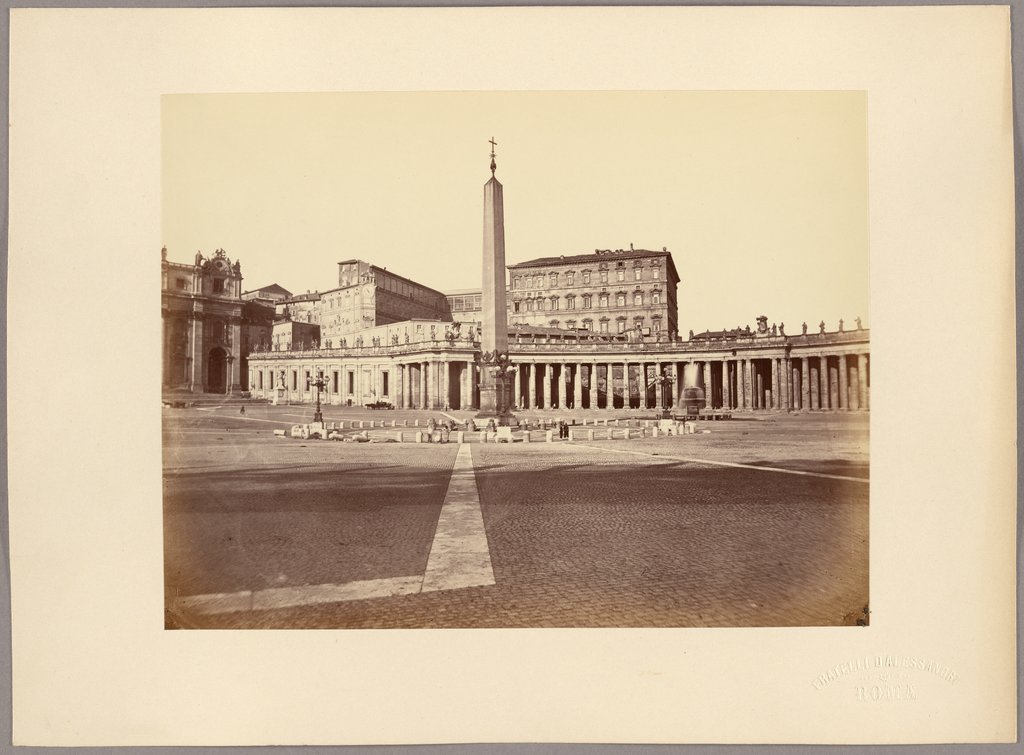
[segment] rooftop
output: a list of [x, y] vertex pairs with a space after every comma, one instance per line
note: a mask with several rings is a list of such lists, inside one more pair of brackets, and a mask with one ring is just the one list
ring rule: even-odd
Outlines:
[[544, 257], [509, 265], [510, 269], [525, 267], [547, 266], [555, 264], [599, 262], [614, 260], [670, 256], [666, 248], [660, 250], [632, 249], [602, 250], [595, 249], [594, 253], [571, 255], [562, 255], [555, 257]]

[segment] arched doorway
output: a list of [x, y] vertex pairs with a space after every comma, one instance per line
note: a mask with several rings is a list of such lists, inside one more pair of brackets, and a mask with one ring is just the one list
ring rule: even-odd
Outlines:
[[209, 353], [207, 362], [208, 367], [206, 392], [217, 393], [225, 393], [227, 384], [226, 355], [223, 349], [219, 348], [213, 348]]

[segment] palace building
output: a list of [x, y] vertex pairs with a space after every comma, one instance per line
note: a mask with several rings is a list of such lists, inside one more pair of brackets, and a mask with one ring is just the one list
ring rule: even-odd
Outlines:
[[[485, 288], [444, 293], [356, 258], [339, 263], [337, 289], [295, 295], [275, 285], [242, 294], [240, 265], [219, 249], [209, 260], [197, 253], [193, 266], [169, 262], [163, 250], [164, 390], [223, 393], [245, 392], [277, 402], [315, 401], [314, 379], [326, 378], [326, 403], [355, 406], [384, 401], [401, 408], [478, 410], [496, 352], [506, 353], [512, 369], [510, 407], [516, 410], [566, 409], [583, 410], [676, 408], [698, 396], [701, 408], [734, 411], [866, 411], [870, 404], [870, 332], [860, 327], [827, 329], [824, 321], [809, 332], [806, 322], [795, 335], [759, 316], [755, 326], [679, 337], [677, 289], [680, 281], [671, 252], [629, 248], [538, 258], [504, 266], [502, 191], [493, 174], [485, 189]], [[507, 339], [490, 337], [494, 352], [481, 348], [492, 326], [505, 331]]]

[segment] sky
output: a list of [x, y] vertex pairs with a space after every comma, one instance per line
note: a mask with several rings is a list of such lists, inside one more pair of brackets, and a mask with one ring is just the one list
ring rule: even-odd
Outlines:
[[680, 332], [750, 325], [762, 314], [796, 334], [805, 320], [813, 333], [821, 319], [834, 331], [841, 317], [851, 327], [856, 316], [869, 326], [866, 94], [855, 92], [459, 92], [164, 95], [162, 103], [162, 235], [171, 261], [191, 262], [197, 249], [208, 255], [219, 248], [241, 263], [245, 291], [276, 283], [295, 293], [336, 288], [338, 261], [357, 257], [443, 291], [481, 287], [483, 185], [490, 177], [490, 139], [497, 141], [497, 178], [503, 183], [507, 265], [545, 256], [592, 253], [594, 249], [668, 248], [681, 278], [677, 291]]

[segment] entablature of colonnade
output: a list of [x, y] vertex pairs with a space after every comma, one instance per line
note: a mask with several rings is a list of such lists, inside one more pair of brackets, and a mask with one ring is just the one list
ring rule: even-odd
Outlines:
[[426, 360], [473, 361], [479, 353], [478, 344], [462, 343], [451, 344], [444, 342], [421, 342], [407, 344], [380, 346], [355, 346], [277, 351], [253, 350], [248, 355], [249, 363], [320, 359], [370, 359], [384, 357], [397, 359], [403, 362], [405, 357], [419, 361]]
[[745, 337], [667, 342], [663, 341], [603, 342], [586, 341], [512, 342], [508, 346], [513, 361], [527, 359], [549, 359], [553, 356], [570, 356], [582, 360], [589, 356], [596, 358], [613, 355], [642, 356], [647, 359], [662, 359], [666, 361], [694, 361], [732, 357], [740, 359], [803, 356], [816, 356], [826, 350], [833, 355], [845, 353], [854, 354], [866, 352], [869, 341], [869, 330], [857, 330], [821, 334], [790, 336]]
[[[830, 355], [865, 353], [869, 349], [869, 330], [858, 330], [791, 336], [754, 336], [669, 342], [663, 341], [602, 342], [565, 340], [546, 342], [509, 342], [509, 352], [513, 361], [531, 359], [542, 360], [554, 357], [571, 357], [581, 360], [591, 357], [596, 359], [616, 355], [661, 359], [665, 361], [693, 361], [728, 358], [814, 357], [827, 350]], [[397, 358], [474, 361], [479, 354], [479, 343], [437, 341], [394, 345], [338, 347], [281, 351], [253, 350], [249, 355], [250, 362], [322, 359]]]

